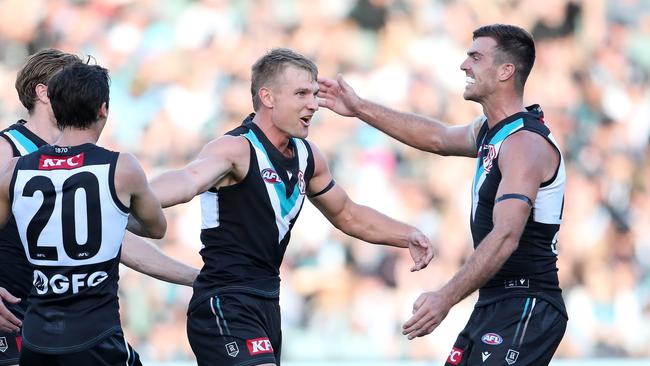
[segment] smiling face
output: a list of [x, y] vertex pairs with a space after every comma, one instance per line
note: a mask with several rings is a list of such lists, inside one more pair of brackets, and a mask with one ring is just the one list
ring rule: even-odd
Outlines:
[[467, 53], [467, 57], [459, 68], [466, 73], [466, 85], [463, 95], [464, 99], [479, 102], [495, 91], [499, 81], [498, 76], [498, 70], [499, 66], [495, 59], [497, 51], [497, 43], [493, 38], [487, 37], [478, 37], [473, 42]]
[[308, 129], [314, 114], [318, 109], [318, 103], [316, 97], [319, 88], [317, 82], [309, 71], [292, 65], [287, 65], [281, 73], [272, 83], [269, 87], [270, 95], [272, 99], [272, 121], [274, 126], [283, 133], [293, 137], [306, 138], [308, 134]]

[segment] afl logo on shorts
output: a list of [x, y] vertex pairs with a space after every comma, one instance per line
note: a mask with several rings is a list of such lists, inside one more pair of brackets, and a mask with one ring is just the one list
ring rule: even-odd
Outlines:
[[281, 181], [278, 175], [273, 169], [267, 168], [262, 170], [261, 175], [262, 179], [266, 182], [271, 184], [280, 183]]
[[490, 345], [497, 345], [502, 344], [503, 340], [501, 336], [495, 333], [487, 333], [483, 335], [481, 339], [483, 343]]

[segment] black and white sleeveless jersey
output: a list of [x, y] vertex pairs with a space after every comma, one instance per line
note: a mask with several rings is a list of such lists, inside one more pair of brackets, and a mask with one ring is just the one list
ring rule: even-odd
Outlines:
[[[11, 215], [4, 228], [0, 229], [0, 286], [5, 288], [15, 296], [23, 300], [17, 304], [9, 306], [12, 311], [22, 319], [22, 317], [27, 308], [28, 303], [26, 299], [31, 289], [32, 275], [31, 265], [27, 261], [16, 227], [15, 219]], [[14, 157], [23, 156], [35, 151], [40, 147], [47, 143], [24, 126], [25, 121], [21, 120], [0, 132], [0, 136], [6, 140], [12, 148]]]
[[475, 249], [493, 228], [492, 219], [497, 190], [502, 178], [499, 166], [499, 152], [503, 142], [512, 134], [524, 130], [536, 133], [544, 137], [560, 154], [560, 162], [554, 176], [548, 181], [541, 184], [527, 223], [520, 240], [518, 248], [511, 256], [496, 275], [480, 289], [477, 306], [485, 305], [503, 298], [534, 294], [552, 303], [560, 310], [565, 312], [557, 275], [557, 241], [562, 215], [564, 201], [565, 173], [564, 161], [555, 140], [543, 120], [543, 113], [537, 104], [528, 108], [528, 112], [520, 112], [508, 117], [489, 129], [486, 120], [477, 136], [477, 145], [478, 151], [476, 172], [472, 188], [471, 228]]
[[29, 297], [30, 305], [23, 322], [23, 342], [26, 347], [42, 353], [67, 353], [80, 351], [90, 347], [120, 329], [117, 292], [118, 270], [121, 246], [129, 210], [118, 199], [114, 184], [115, 169], [119, 153], [106, 150], [93, 144], [70, 147], [43, 146], [36, 152], [19, 158], [11, 181], [10, 192], [13, 213], [26, 257], [33, 267], [33, 286]]
[[250, 145], [250, 165], [247, 174], [243, 180], [233, 185], [210, 190], [200, 195], [202, 210], [202, 225], [201, 238], [203, 245], [201, 252], [204, 265], [194, 285], [193, 303], [216, 293], [241, 292], [272, 298], [279, 297], [279, 270], [290, 236], [290, 232], [303, 205], [306, 187], [313, 174], [314, 164], [312, 153], [307, 141], [295, 138], [290, 141], [295, 155], [289, 159], [280, 153], [252, 120], [254, 115], [250, 115], [242, 125], [227, 134], [246, 137]]

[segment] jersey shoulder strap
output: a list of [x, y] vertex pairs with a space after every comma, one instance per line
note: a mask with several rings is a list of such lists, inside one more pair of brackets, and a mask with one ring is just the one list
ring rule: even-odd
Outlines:
[[14, 157], [23, 156], [31, 153], [35, 151], [40, 147], [47, 144], [47, 143], [24, 126], [25, 122], [24, 120], [19, 120], [19, 121], [0, 132], [0, 136], [7, 140], [12, 147]]

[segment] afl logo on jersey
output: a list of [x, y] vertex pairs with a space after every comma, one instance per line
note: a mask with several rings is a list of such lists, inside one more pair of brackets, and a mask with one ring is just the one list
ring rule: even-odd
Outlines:
[[261, 175], [262, 179], [266, 182], [271, 184], [280, 183], [281, 181], [278, 175], [273, 169], [267, 168], [263, 170], [262, 169]]

